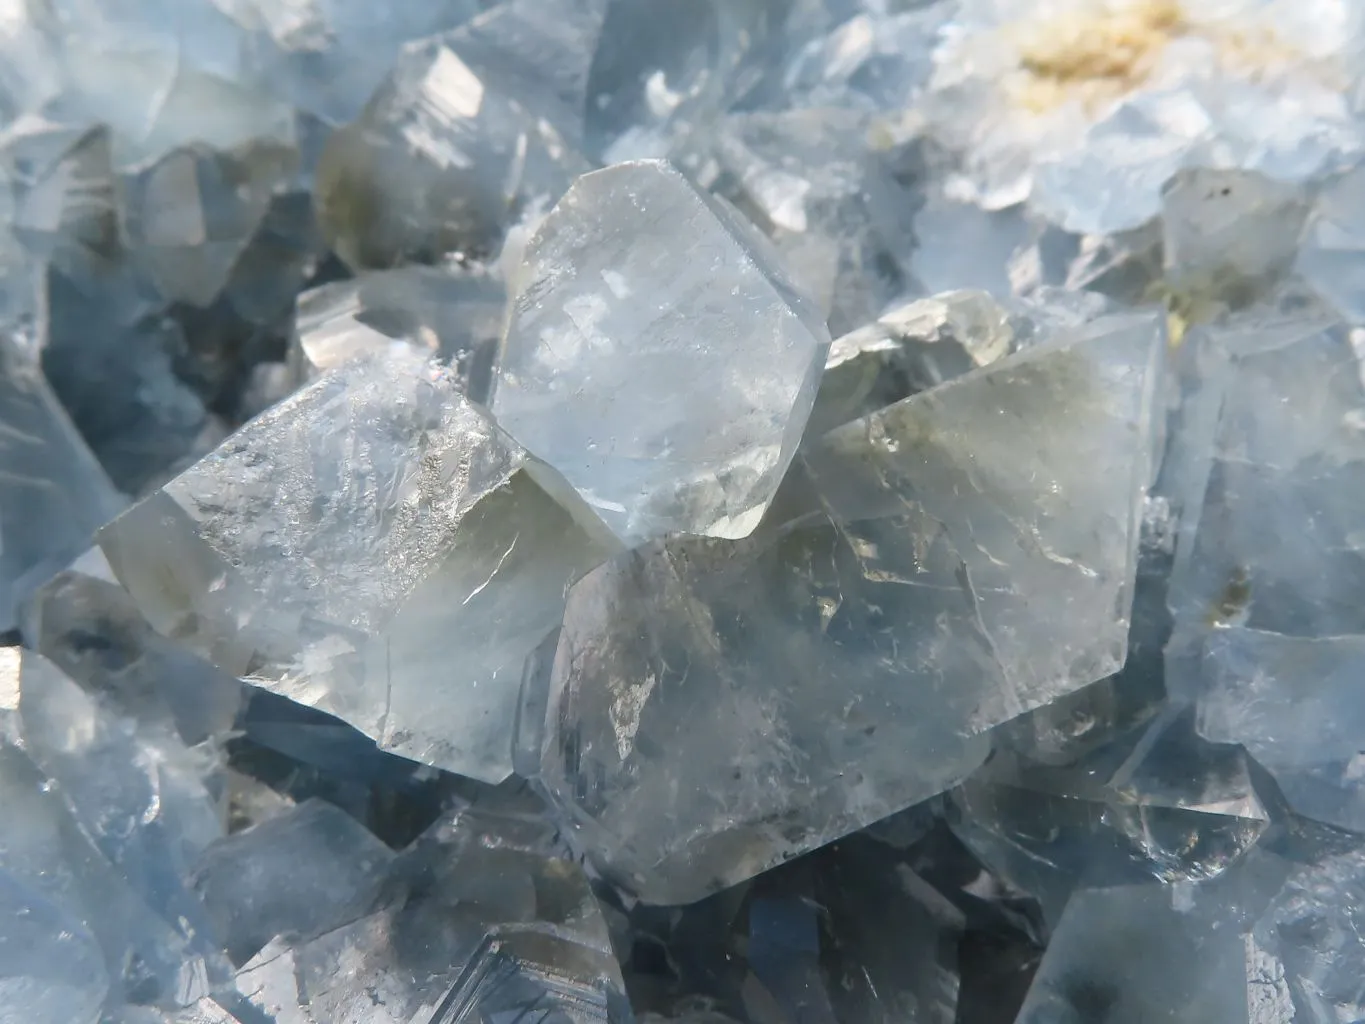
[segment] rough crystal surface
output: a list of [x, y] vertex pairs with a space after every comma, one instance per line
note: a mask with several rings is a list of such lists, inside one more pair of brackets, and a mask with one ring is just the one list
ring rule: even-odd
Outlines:
[[102, 530], [101, 543], [115, 571], [154, 627], [181, 638], [216, 665], [298, 701], [331, 712], [396, 751], [496, 782], [510, 772], [511, 738], [522, 660], [557, 623], [566, 585], [600, 559], [601, 547], [580, 521], [540, 487], [528, 457], [464, 398], [454, 377], [416, 354], [352, 366], [321, 379], [260, 417], [210, 456]]
[[730, 538], [745, 537], [759, 521], [794, 453], [813, 403], [829, 342], [827, 332], [758, 236], [731, 210], [706, 197], [669, 165], [645, 160], [583, 175], [545, 220], [526, 251], [499, 360], [492, 407], [500, 425], [535, 455], [559, 470], [623, 542], [634, 543], [675, 532]]

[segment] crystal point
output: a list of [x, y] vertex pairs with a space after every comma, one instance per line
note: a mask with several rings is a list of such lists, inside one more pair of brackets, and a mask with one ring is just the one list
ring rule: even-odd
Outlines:
[[492, 407], [499, 424], [532, 452], [559, 471], [625, 543], [636, 543], [673, 532], [737, 539], [755, 528], [793, 455], [814, 400], [829, 341], [824, 327], [791, 285], [762, 240], [731, 210], [704, 195], [668, 164], [647, 161], [619, 165], [581, 177], [542, 224], [518, 273], [511, 317], [502, 345]]

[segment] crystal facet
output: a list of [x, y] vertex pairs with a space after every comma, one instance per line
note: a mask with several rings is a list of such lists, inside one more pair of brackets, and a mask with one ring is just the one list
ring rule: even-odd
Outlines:
[[500, 356], [492, 406], [499, 423], [528, 450], [561, 472], [623, 541], [633, 544], [673, 532], [732, 538], [744, 537], [757, 525], [797, 447], [814, 399], [829, 344], [828, 333], [781, 271], [779, 261], [735, 212], [698, 191], [680, 173], [663, 163], [638, 161], [582, 176], [542, 225], [526, 251]]

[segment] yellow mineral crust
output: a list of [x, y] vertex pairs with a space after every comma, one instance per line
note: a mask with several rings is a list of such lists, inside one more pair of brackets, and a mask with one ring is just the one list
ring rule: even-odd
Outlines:
[[1110, 0], [1106, 3], [1078, 5], [1026, 23], [1015, 23], [1005, 28], [1017, 48], [1019, 72], [1007, 86], [1019, 106], [1038, 114], [1076, 100], [1089, 109], [1118, 99], [1144, 86], [1159, 66], [1165, 50], [1174, 40], [1192, 35], [1213, 43], [1219, 66], [1254, 79], [1303, 64], [1307, 56], [1278, 36], [1271, 26], [1202, 20], [1186, 0]]
[[1179, 0], [1135, 0], [1121, 4], [1107, 4], [1098, 9], [1069, 11], [1030, 26], [1016, 26], [1019, 33], [1020, 67], [1025, 73], [1019, 100], [1030, 109], [1046, 109], [1075, 98], [1087, 103], [1111, 99], [1135, 89], [1147, 81], [1170, 40], [1186, 33], [1191, 25]]

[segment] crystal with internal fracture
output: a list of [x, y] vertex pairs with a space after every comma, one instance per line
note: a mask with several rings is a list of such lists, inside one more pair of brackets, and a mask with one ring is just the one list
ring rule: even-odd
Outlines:
[[1153, 394], [1162, 336], [1153, 318], [1105, 320], [830, 432], [802, 457], [821, 499], [785, 531], [765, 528], [739, 542], [686, 537], [651, 543], [605, 564], [574, 586], [548, 676], [549, 708], [540, 779], [610, 874], [651, 902], [687, 902], [869, 823], [954, 784], [982, 760], [986, 729], [1112, 673], [1122, 663], [1143, 489], [1150, 473]]
[[258, 418], [181, 476], [107, 527], [99, 537], [115, 571], [155, 628], [185, 640], [194, 650], [235, 675], [342, 718], [397, 753], [495, 782], [510, 773], [510, 741], [523, 659], [559, 621], [565, 586], [603, 557], [595, 533], [605, 534], [560, 480], [550, 484], [575, 510], [571, 513], [536, 482], [552, 478], [462, 396], [457, 378], [415, 352], [352, 366], [325, 376]]
[[621, 539], [634, 544], [674, 532], [738, 539], [756, 527], [796, 449], [815, 396], [829, 341], [824, 325], [790, 283], [769, 247], [732, 209], [704, 195], [668, 164], [648, 161], [620, 165], [582, 176], [542, 224], [516, 277], [512, 312], [502, 347], [492, 406], [499, 423], [531, 452], [560, 471]]

